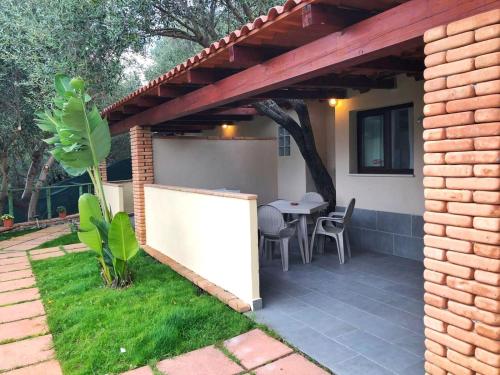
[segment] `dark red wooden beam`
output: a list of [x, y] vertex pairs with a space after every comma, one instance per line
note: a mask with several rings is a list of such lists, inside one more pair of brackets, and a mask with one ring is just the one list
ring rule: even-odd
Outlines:
[[324, 31], [333, 32], [341, 30], [347, 26], [359, 21], [369, 15], [365, 12], [348, 10], [330, 6], [323, 4], [312, 3], [307, 5], [302, 8], [302, 26], [307, 32], [316, 31]]
[[379, 79], [361, 75], [346, 75], [333, 74], [324, 76], [301, 82], [293, 86], [299, 88], [313, 88], [336, 87], [351, 88], [356, 89], [360, 88], [379, 89], [394, 89], [396, 86], [396, 81], [392, 78]]
[[423, 72], [425, 68], [423, 60], [418, 60], [406, 59], [392, 56], [385, 58], [358, 65], [358, 67], [365, 69], [369, 69], [377, 71], [390, 71], [396, 73], [419, 73]]
[[302, 89], [286, 88], [288, 89], [283, 89], [271, 91], [256, 96], [253, 98], [260, 100], [277, 98], [288, 99], [321, 99], [336, 98], [340, 99], [348, 97], [345, 89]]
[[153, 125], [206, 110], [232, 102], [255, 96], [339, 70], [395, 54], [404, 49], [422, 45], [422, 36], [428, 29], [492, 9], [500, 8], [500, 0], [460, 0], [452, 1], [411, 0], [398, 6], [348, 27], [340, 32], [331, 34], [258, 65], [252, 67], [212, 84], [123, 120], [113, 126], [113, 133], [123, 132], [136, 125]]

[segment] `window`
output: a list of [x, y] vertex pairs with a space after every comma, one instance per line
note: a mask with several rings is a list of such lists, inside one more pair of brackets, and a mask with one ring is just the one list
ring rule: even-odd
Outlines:
[[409, 174], [413, 173], [413, 104], [406, 104], [398, 106], [382, 108], [366, 111], [358, 112], [357, 117], [358, 169], [358, 173], [403, 174]]
[[290, 150], [291, 152], [290, 145], [290, 135], [287, 130], [280, 126], [279, 129], [278, 133], [279, 149], [279, 156], [290, 156]]

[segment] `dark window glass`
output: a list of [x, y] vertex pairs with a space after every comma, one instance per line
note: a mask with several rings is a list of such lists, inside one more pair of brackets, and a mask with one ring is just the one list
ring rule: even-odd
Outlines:
[[286, 131], [283, 127], [279, 127], [278, 136], [279, 156], [290, 156], [291, 149], [290, 144], [290, 135], [287, 130]]
[[412, 125], [413, 111], [413, 105], [410, 104], [393, 107], [389, 107], [366, 111], [358, 112], [357, 134], [358, 138], [358, 173], [407, 174], [413, 173], [413, 129]]

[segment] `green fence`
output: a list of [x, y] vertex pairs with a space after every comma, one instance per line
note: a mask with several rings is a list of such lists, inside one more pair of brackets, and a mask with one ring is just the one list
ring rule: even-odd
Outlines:
[[[48, 186], [40, 188], [40, 194], [36, 210], [36, 216], [40, 219], [49, 219], [57, 215], [56, 210], [58, 206], [64, 206], [68, 214], [76, 213], [78, 209], [78, 199], [81, 194], [94, 192], [92, 183], [74, 183], [76, 184], [56, 185]], [[8, 190], [8, 213], [16, 217], [16, 222], [27, 221], [28, 202], [24, 202], [20, 199], [24, 188], [12, 188]]]

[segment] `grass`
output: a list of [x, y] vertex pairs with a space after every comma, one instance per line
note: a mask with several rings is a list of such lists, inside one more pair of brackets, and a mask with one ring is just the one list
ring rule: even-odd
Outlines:
[[0, 241], [2, 241], [6, 240], [20, 236], [34, 232], [38, 231], [40, 229], [36, 228], [29, 228], [31, 229], [15, 230], [11, 230], [0, 234]]
[[75, 233], [70, 233], [59, 237], [49, 241], [43, 243], [36, 247], [35, 249], [39, 249], [67, 245], [81, 242], [78, 238], [77, 232], [73, 232]]
[[[114, 374], [209, 345], [214, 344], [252, 329], [256, 326], [249, 318], [235, 312], [170, 269], [142, 252], [132, 260], [131, 266], [134, 271], [134, 284], [128, 288], [121, 290], [114, 290], [103, 287], [94, 255], [90, 253], [79, 253], [33, 262], [33, 267], [46, 309], [50, 329], [53, 335], [57, 356], [61, 363], [65, 374]], [[124, 353], [119, 352], [121, 348], [126, 349]]]

